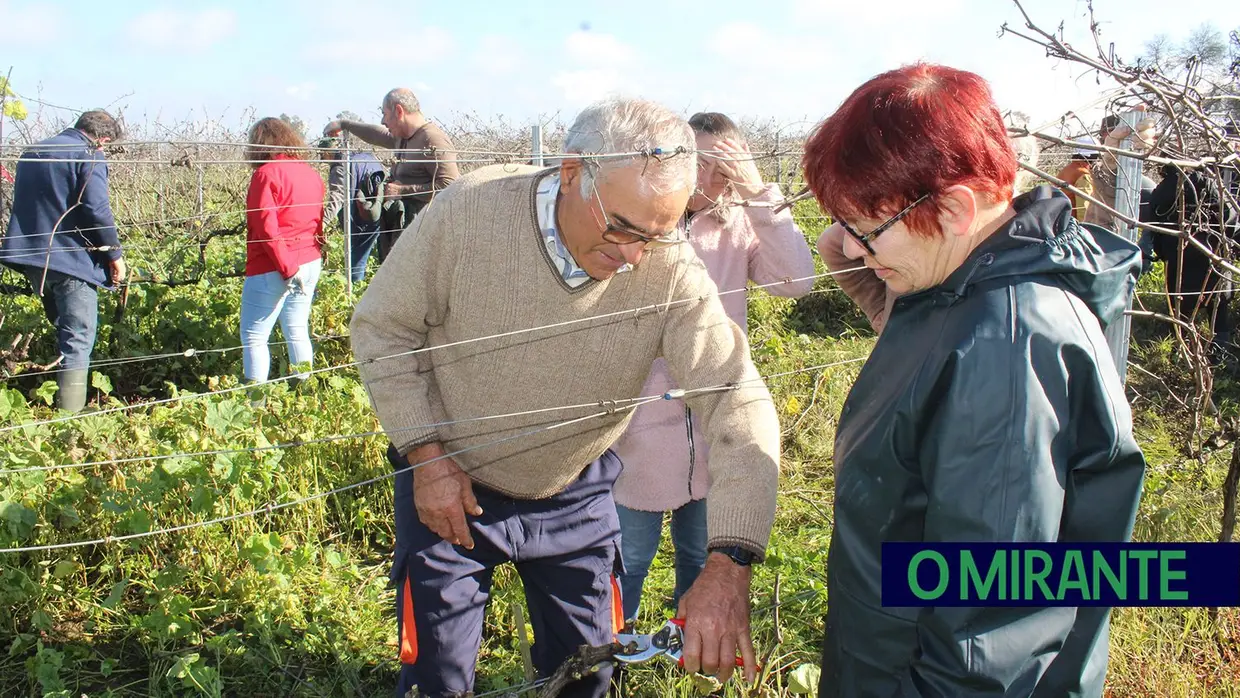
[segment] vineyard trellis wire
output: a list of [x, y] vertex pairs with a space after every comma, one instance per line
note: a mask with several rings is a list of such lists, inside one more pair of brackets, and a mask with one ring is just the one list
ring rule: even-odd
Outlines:
[[[1211, 166], [1234, 164], [1234, 160], [1228, 160], [1231, 154], [1212, 154], [1209, 147], [1203, 151], [1200, 143], [1194, 145], [1189, 138], [1188, 147], [1169, 155], [1161, 150], [1155, 149], [1140, 159], [1151, 165], [1170, 165], [1184, 169], [1196, 169]], [[1207, 372], [1212, 370], [1204, 358], [1203, 340], [1208, 338], [1210, 332], [1204, 332], [1192, 323], [1186, 323], [1169, 315], [1145, 309], [1134, 309], [1131, 314], [1144, 317], [1157, 319], [1176, 328], [1177, 338], [1185, 349], [1191, 355], [1202, 357], [1200, 371]], [[1199, 245], [1183, 232], [1191, 226], [1191, 221], [1185, 220], [1178, 228], [1169, 228], [1161, 226], [1150, 226], [1137, 221], [1137, 227], [1150, 230], [1155, 234], [1168, 235], [1173, 234], [1179, 237], [1186, 238], [1184, 244], [1192, 245], [1212, 259], [1221, 273], [1230, 278], [1235, 272], [1234, 257], [1228, 248], [1209, 245]], [[1089, 131], [1082, 123], [1079, 129], [1068, 123], [1070, 119], [1066, 118], [1060, 121], [1060, 130], [1056, 132], [1047, 130], [1051, 126], [1044, 126], [1033, 129], [1015, 127], [1010, 131], [1014, 137], [1028, 136], [1039, 139], [1053, 148], [1080, 147], [1077, 143], [1067, 144], [1072, 133], [1083, 134]], [[1198, 399], [1191, 402], [1191, 409], [1202, 410], [1205, 401], [1201, 396], [1208, 396], [1209, 379], [1201, 377], [1198, 381]], [[1171, 298], [1179, 296], [1202, 296], [1201, 292], [1178, 290], [1169, 290], [1165, 293], [1138, 293], [1142, 297], [1157, 296]], [[1114, 99], [1116, 93], [1132, 94], [1132, 90], [1127, 86], [1111, 92], [1112, 106], [1117, 109], [1126, 107], [1132, 104], [1131, 100]], [[777, 168], [782, 167], [785, 159], [796, 157], [797, 152], [790, 150], [777, 150], [781, 155], [769, 160]], [[522, 690], [539, 687], [543, 684], [512, 687], [481, 695], [495, 695], [505, 693], [518, 693]], [[1043, 165], [1032, 173], [1048, 181], [1054, 180], [1048, 173], [1056, 171], [1054, 167]], [[209, 212], [184, 217], [182, 222], [190, 223], [194, 221], [208, 220], [211, 215], [222, 216], [227, 214], [214, 214]], [[209, 172], [213, 169], [222, 169], [223, 165], [217, 168], [212, 164], [190, 160], [191, 166], [182, 170], [187, 173], [205, 163]], [[469, 153], [472, 154], [503, 155], [515, 158], [525, 154], [517, 151], [502, 153]], [[825, 216], [815, 216], [811, 214], [798, 214], [799, 219], [830, 220]], [[137, 161], [129, 162], [122, 160], [116, 163], [120, 167], [139, 167]], [[1112, 148], [1112, 155], [1127, 156], [1131, 154]], [[167, 224], [166, 220], [147, 224], [152, 228]], [[181, 229], [163, 233], [169, 236], [182, 234]], [[1228, 293], [1225, 291], [1205, 291], [1204, 295]], [[1131, 364], [1136, 371], [1147, 370], [1137, 364]], [[1096, 149], [1102, 153], [1108, 150], [1104, 147]], [[300, 445], [296, 442], [289, 442], [290, 447]], [[156, 142], [161, 143], [160, 147], [167, 147], [167, 142]], [[235, 142], [224, 147], [236, 147]], [[192, 231], [187, 231], [188, 237], [193, 237]], [[1167, 132], [1164, 128], [1160, 128], [1160, 132]], [[0, 149], [0, 157], [5, 153]], [[169, 274], [165, 278], [175, 278]], [[1167, 120], [1162, 126], [1170, 124]], [[138, 250], [137, 246], [129, 249]], [[1227, 529], [1224, 525], [1224, 536]], [[21, 433], [14, 430], [15, 435]], [[464, 149], [460, 154], [466, 154]], [[151, 231], [157, 234], [161, 231]], [[1185, 98], [1192, 99], [1191, 95]], [[1191, 349], [1194, 344], [1197, 348]], [[184, 454], [190, 456], [197, 454]]]
[[[1080, 120], [1072, 110], [1058, 120], [1059, 134], [1046, 132], [1055, 122], [1037, 128], [1011, 127], [1012, 137], [1032, 137], [1056, 147], [1092, 150], [1112, 156], [1136, 158], [1150, 164], [1174, 166], [1183, 170], [1206, 168], [1217, 178], [1223, 166], [1235, 165], [1238, 157], [1233, 142], [1203, 108], [1190, 71], [1187, 81], [1174, 80], [1151, 69], [1124, 65], [1113, 54], [1103, 51], [1090, 3], [1091, 29], [1100, 55], [1092, 58], [1064, 43], [1056, 34], [1039, 29], [1018, 1], [1029, 35], [1004, 25], [1001, 30], [1042, 46], [1052, 58], [1081, 64], [1117, 81], [1121, 87], [1109, 89], [1095, 101], [1108, 100], [1113, 109], [1126, 103], [1126, 96], [1163, 107], [1166, 124], [1157, 147], [1144, 153], [1079, 142], [1074, 137], [1088, 131], [1083, 122], [1074, 134], [1069, 122]], [[110, 162], [116, 166], [155, 165], [197, 170], [200, 190], [203, 166], [253, 164], [250, 160], [204, 154], [204, 149], [231, 151], [246, 145], [234, 139], [137, 139], [116, 144], [112, 148], [119, 156], [134, 151], [134, 157], [114, 157]], [[1156, 234], [1176, 236], [1206, 255], [1230, 281], [1239, 270], [1231, 260], [1230, 250], [1216, 250], [1186, 232], [1190, 226], [1209, 225], [1201, 221], [1187, 221], [1178, 229], [1154, 225], [1123, 215], [1099, 199], [1055, 178], [1043, 169], [1022, 162], [1022, 168], [1109, 211], [1121, 221]], [[553, 159], [570, 155], [538, 144], [531, 148], [462, 146], [452, 151], [465, 164], [513, 162], [538, 157]], [[797, 136], [780, 141], [786, 126], [766, 129], [766, 136], [774, 135], [774, 146], [768, 142], [752, 149], [754, 160], [773, 160], [781, 172], [784, 159], [800, 156]], [[247, 213], [243, 210], [133, 221], [128, 227], [143, 228]], [[29, 143], [0, 143], [0, 161], [14, 161], [17, 155], [11, 155]], [[1227, 291], [1195, 291], [1168, 290], [1165, 297], [1219, 295]], [[156, 158], [141, 155], [152, 147], [176, 150], [176, 156]], [[135, 283], [189, 283], [197, 280], [163, 281], [152, 279], [137, 279]], [[599, 154], [595, 157], [635, 157], [643, 152]], [[1235, 206], [1235, 195], [1226, 187], [1221, 188], [1224, 200]], [[313, 153], [331, 149], [308, 146], [297, 150]], [[116, 365], [140, 360], [141, 356], [113, 360]], [[1204, 396], [1211, 381], [1207, 378], [1199, 381]], [[1142, 309], [1146, 316], [1160, 316]], [[1170, 156], [1158, 155], [1158, 151], [1168, 152]], [[175, 352], [157, 356], [173, 357]], [[426, 151], [409, 150], [414, 155]]]
[[295, 380], [302, 380], [310, 376], [359, 366], [365, 364], [405, 357], [475, 343], [567, 327], [600, 320], [616, 322], [653, 312], [658, 313], [690, 303], [701, 302], [709, 298], [747, 292], [751, 288], [767, 288], [858, 271], [865, 267], [861, 267], [837, 272], [826, 272], [803, 277], [785, 279], [760, 285], [755, 285], [651, 304], [643, 306], [532, 327], [519, 329], [437, 345], [423, 347], [365, 360], [312, 369], [292, 375], [278, 377], [208, 392], [187, 394], [140, 404], [127, 405], [15, 425], [0, 426], [0, 434], [26, 428], [56, 424], [148, 407], [163, 405], [186, 400], [253, 390], [269, 385]]
[[[171, 359], [191, 358], [213, 354], [221, 354], [239, 351], [253, 345], [244, 345], [210, 348], [188, 348], [171, 352], [100, 359], [92, 361], [92, 370], [96, 369]], [[6, 369], [3, 378], [8, 379], [25, 378], [59, 374], [66, 369], [46, 368], [38, 370], [12, 373]], [[329, 335], [312, 335], [311, 339], [316, 342], [347, 339], [351, 336], [347, 334], [331, 334]], [[829, 287], [811, 290], [806, 295], [841, 292], [840, 287]], [[260, 344], [270, 347], [282, 345], [284, 341], [267, 341]], [[858, 268], [853, 270], [846, 270], [835, 272], [836, 275], [861, 270]], [[4, 358], [3, 350], [0, 350], [0, 359]], [[782, 281], [777, 284], [789, 283], [789, 281]]]
[[[425, 465], [466, 453], [597, 418], [612, 416], [620, 412], [631, 411], [652, 402], [708, 393], [752, 389], [765, 389], [765, 380], [858, 363], [865, 358], [854, 358], [841, 361], [806, 367], [738, 382], [675, 390], [663, 394], [619, 399], [606, 399], [595, 402], [439, 422], [429, 426], [443, 426], [595, 407], [602, 410], [585, 416], [562, 420], [533, 429], [457, 450], [386, 474], [293, 500], [277, 503], [200, 522], [105, 538], [37, 546], [0, 548], [0, 554], [48, 551], [118, 542], [190, 530], [289, 508], [383, 481]], [[328, 437], [243, 449], [222, 450], [210, 452], [172, 454], [114, 461], [114, 463], [171, 458], [183, 458], [230, 453], [263, 452], [394, 433], [394, 431], [377, 430], [372, 432]], [[0, 471], [0, 474], [35, 472], [102, 464], [98, 462], [40, 468]], [[423, 428], [415, 425], [406, 430]], [[745, 386], [756, 381], [759, 385]]]

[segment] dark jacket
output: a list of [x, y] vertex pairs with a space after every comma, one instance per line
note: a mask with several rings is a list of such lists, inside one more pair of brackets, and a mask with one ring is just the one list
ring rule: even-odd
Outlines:
[[6, 236], [0, 244], [0, 263], [19, 269], [23, 267], [48, 268], [97, 286], [110, 286], [108, 263], [121, 257], [117, 232], [108, 197], [108, 167], [104, 154], [94, 147], [84, 133], [72, 128], [25, 149], [18, 163], [13, 194], [13, 208]]
[[[1184, 173], [1175, 165], [1165, 165], [1162, 170], [1163, 178], [1150, 197], [1151, 220], [1164, 227], [1182, 229], [1211, 249], [1223, 253], [1227, 247], [1226, 240], [1237, 241], [1238, 212], [1219, 192], [1212, 173], [1197, 168]], [[1155, 254], [1166, 263], [1165, 280], [1168, 291], [1177, 294], [1170, 297], [1172, 306], [1183, 320], [1189, 320], [1199, 302], [1210, 306], [1214, 300], [1225, 304], [1230, 301], [1234, 284], [1215, 271], [1209, 257], [1194, 245], [1184, 244], [1179, 237], [1153, 233], [1152, 248]], [[1215, 331], [1228, 334], [1230, 329], [1225, 310], [1223, 327], [1215, 326]], [[1202, 316], [1214, 316], [1213, 311]], [[1183, 226], [1180, 220], [1183, 207]]]
[[[1150, 195], [1151, 220], [1161, 226], [1177, 229], [1181, 228], [1181, 187], [1183, 199], [1183, 218], [1185, 229], [1211, 249], [1224, 250], [1224, 236], [1235, 240], [1238, 217], [1236, 209], [1220, 195], [1212, 173], [1197, 169], [1191, 170], [1186, 175], [1175, 165], [1165, 165], [1161, 173], [1163, 178]], [[1181, 245], [1177, 237], [1158, 234], [1155, 238], [1155, 250], [1160, 258], [1169, 261], [1176, 257]], [[1201, 256], [1205, 260], [1204, 254], [1190, 245], [1188, 254]]]
[[[358, 196], [363, 181], [375, 174], [385, 175], [385, 171], [380, 161], [371, 153], [359, 151], [351, 151], [349, 164], [351, 191], [345, 194], [345, 168], [343, 160], [334, 161], [329, 168], [328, 185], [328, 201], [324, 219], [336, 218], [343, 230], [344, 222], [343, 206], [347, 203], [352, 204]], [[352, 233], [356, 235], [375, 231], [379, 229], [379, 221], [366, 221], [359, 215], [355, 204], [350, 215]], [[382, 189], [382, 182], [378, 188]]]
[[1017, 216], [979, 246], [943, 284], [898, 298], [887, 324], [844, 404], [835, 442], [835, 521], [828, 561], [828, 606], [820, 697], [961, 696], [1101, 696], [1108, 656], [1109, 608], [885, 608], [880, 605], [882, 541], [968, 542], [1129, 541], [1141, 492], [1145, 462], [1132, 434], [1130, 409], [1104, 336], [1104, 327], [1122, 316], [1142, 262], [1137, 246], [1109, 232], [1077, 224], [1067, 198], [1026, 195], [1016, 200]]

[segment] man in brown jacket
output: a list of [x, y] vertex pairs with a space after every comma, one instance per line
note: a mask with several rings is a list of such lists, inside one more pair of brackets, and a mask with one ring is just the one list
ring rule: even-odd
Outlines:
[[337, 136], [343, 131], [354, 135], [370, 144], [395, 151], [396, 163], [391, 170], [384, 192], [385, 201], [400, 201], [403, 216], [389, 220], [385, 217], [378, 243], [378, 256], [380, 263], [385, 259], [403, 231], [417, 214], [443, 189], [460, 176], [455, 146], [442, 129], [427, 120], [414, 93], [406, 88], [395, 88], [387, 93], [382, 104], [382, 125], [378, 126], [351, 120], [339, 120], [329, 123], [323, 131], [326, 136]]

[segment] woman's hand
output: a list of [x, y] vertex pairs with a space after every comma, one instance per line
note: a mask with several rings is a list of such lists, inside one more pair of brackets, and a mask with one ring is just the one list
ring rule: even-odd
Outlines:
[[286, 283], [290, 291], [296, 294], [306, 294], [308, 272], [306, 271], [308, 265], [303, 264], [292, 277], [289, 278]]
[[752, 154], [748, 150], [748, 145], [731, 139], [725, 139], [718, 142], [716, 146], [718, 153], [710, 155], [716, 159], [716, 166], [720, 174], [730, 181], [743, 199], [750, 199], [759, 194], [765, 186]]

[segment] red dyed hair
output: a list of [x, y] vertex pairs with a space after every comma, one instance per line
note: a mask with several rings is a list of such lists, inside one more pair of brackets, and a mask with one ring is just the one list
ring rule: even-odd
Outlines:
[[807, 142], [803, 162], [807, 183], [824, 210], [837, 217], [884, 219], [927, 193], [933, 198], [916, 207], [903, 219], [910, 231], [926, 236], [938, 235], [938, 205], [933, 197], [951, 186], [964, 185], [999, 202], [1011, 201], [1018, 161], [986, 80], [976, 74], [939, 65], [918, 63], [877, 75], [854, 91], [834, 114], [820, 124]]

